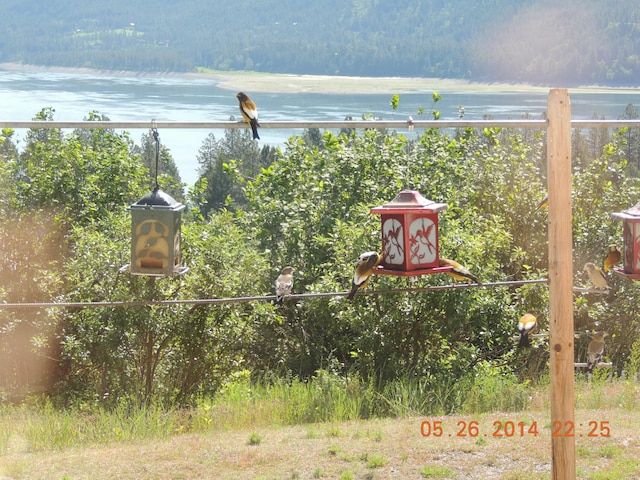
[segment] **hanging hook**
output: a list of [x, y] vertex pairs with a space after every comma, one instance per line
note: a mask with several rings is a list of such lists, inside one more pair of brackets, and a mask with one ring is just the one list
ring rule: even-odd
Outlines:
[[152, 119], [152, 133], [156, 143], [155, 167], [155, 191], [159, 190], [158, 174], [160, 146], [158, 129], [157, 128], [157, 123], [155, 119]]

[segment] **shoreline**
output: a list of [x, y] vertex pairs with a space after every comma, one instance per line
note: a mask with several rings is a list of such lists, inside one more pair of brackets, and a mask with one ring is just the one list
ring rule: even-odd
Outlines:
[[[319, 75], [305, 75], [282, 73], [268, 73], [244, 71], [233, 71], [203, 70], [196, 72], [134, 72], [123, 70], [103, 70], [80, 67], [63, 67], [32, 65], [17, 63], [0, 63], [0, 71], [15, 72], [44, 72], [128, 78], [177, 78], [211, 80], [215, 82], [217, 87], [225, 90], [267, 93], [310, 93], [342, 95], [369, 94], [431, 93], [435, 91], [464, 91], [470, 93], [497, 92], [547, 92], [553, 88], [533, 85], [510, 83], [483, 83], [457, 79], [406, 77], [362, 77]], [[569, 87], [569, 91], [585, 93], [622, 93], [637, 92], [640, 87], [612, 87], [593, 85], [594, 86]]]
[[[45, 72], [100, 76], [142, 78], [177, 78], [213, 80], [219, 88], [232, 91], [244, 91], [266, 93], [306, 93], [329, 94], [380, 94], [429, 93], [436, 91], [463, 91], [471, 93], [494, 92], [547, 92], [553, 87], [545, 87], [523, 84], [497, 83], [482, 83], [456, 79], [405, 77], [361, 77], [266, 73], [245, 71], [233, 71], [227, 72], [208, 70], [193, 72], [138, 72], [105, 70], [77, 67], [64, 67], [28, 65], [17, 63], [0, 63], [0, 71], [19, 72]], [[585, 93], [625, 93], [636, 91], [640, 88], [623, 87], [585, 86], [568, 89], [571, 91]]]

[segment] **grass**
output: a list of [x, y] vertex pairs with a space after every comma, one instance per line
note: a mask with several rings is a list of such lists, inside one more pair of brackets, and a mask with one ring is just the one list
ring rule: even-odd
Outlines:
[[[551, 429], [548, 387], [526, 387], [517, 395], [508, 381], [490, 381], [464, 387], [480, 389], [463, 401], [459, 391], [445, 394], [454, 404], [446, 406], [434, 396], [434, 405], [422, 405], [423, 412], [415, 412], [422, 401], [410, 397], [408, 390], [428, 394], [426, 387], [396, 386], [394, 392], [405, 399], [405, 409], [388, 392], [384, 399], [367, 392], [367, 386], [360, 386], [361, 400], [355, 401], [347, 391], [353, 384], [321, 378], [307, 385], [290, 384], [288, 393], [283, 385], [251, 385], [238, 382], [213, 401], [204, 401], [190, 410], [131, 409], [124, 406], [109, 411], [57, 410], [49, 404], [0, 407], [0, 479], [67, 478], [76, 480], [92, 478], [117, 479], [242, 478], [492, 478], [506, 480], [550, 478]], [[627, 381], [577, 381], [576, 386], [576, 455], [579, 479], [640, 478], [640, 385]], [[471, 411], [479, 400], [494, 395], [506, 397], [505, 387], [511, 390], [512, 404], [502, 403], [503, 411]], [[538, 436], [526, 429], [512, 436], [494, 437], [495, 421], [537, 426]], [[589, 422], [609, 422], [611, 437], [589, 437]], [[366, 419], [359, 415], [372, 412], [373, 404], [405, 414]], [[424, 420], [442, 425], [443, 435], [424, 437], [420, 426]], [[450, 410], [453, 405], [459, 413], [448, 415], [433, 412]], [[295, 415], [283, 398], [303, 411]], [[477, 431], [468, 428], [473, 421]]]
[[429, 478], [450, 478], [454, 477], [454, 472], [449, 468], [440, 466], [428, 465], [420, 468], [420, 473], [422, 477]]

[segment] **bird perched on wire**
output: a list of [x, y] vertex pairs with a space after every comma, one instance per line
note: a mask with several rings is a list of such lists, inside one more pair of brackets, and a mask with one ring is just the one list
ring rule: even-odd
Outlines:
[[362, 289], [366, 288], [373, 270], [378, 266], [382, 259], [382, 255], [374, 251], [369, 251], [360, 255], [356, 263], [354, 275], [353, 277], [351, 290], [347, 296], [347, 299], [353, 299], [358, 289], [362, 288]]
[[598, 363], [601, 359], [603, 355], [605, 346], [604, 342], [604, 338], [607, 334], [604, 332], [596, 332], [593, 336], [591, 341], [588, 346], [587, 353], [587, 372], [591, 374], [594, 368]]
[[518, 325], [517, 327], [520, 334], [520, 340], [519, 338], [518, 348], [528, 347], [531, 345], [529, 336], [537, 327], [537, 319], [535, 315], [531, 312], [527, 312], [519, 318]]
[[588, 274], [589, 279], [596, 289], [606, 289], [610, 288], [604, 275], [603, 271], [592, 262], [587, 262], [584, 267], [584, 269]]
[[548, 206], [548, 192], [544, 197], [539, 203], [536, 209], [536, 211]]
[[291, 294], [293, 286], [293, 277], [294, 269], [290, 266], [285, 266], [275, 282], [275, 293], [276, 297], [274, 303], [276, 305], [282, 305], [284, 296]]
[[439, 260], [439, 266], [449, 266], [453, 269], [444, 273], [459, 281], [472, 281], [478, 284], [478, 285], [482, 285], [478, 278], [473, 274], [466, 268], [457, 262], [446, 258], [440, 257]]
[[239, 101], [239, 106], [240, 112], [243, 118], [250, 126], [252, 130], [253, 139], [260, 139], [257, 128], [260, 126], [258, 122], [258, 114], [256, 104], [243, 92], [236, 93], [236, 97]]
[[607, 249], [606, 255], [603, 262], [603, 270], [605, 273], [609, 271], [615, 265], [620, 262], [621, 256], [621, 252], [615, 244], [611, 244]]

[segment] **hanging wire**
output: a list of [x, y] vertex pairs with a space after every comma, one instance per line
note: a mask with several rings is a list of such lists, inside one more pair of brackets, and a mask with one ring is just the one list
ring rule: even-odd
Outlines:
[[152, 118], [152, 133], [155, 140], [156, 145], [155, 162], [155, 190], [159, 190], [159, 183], [158, 179], [160, 146], [158, 129], [156, 120]]
[[[168, 300], [115, 301], [93, 302], [45, 302], [23, 303], [0, 303], [0, 309], [45, 308], [77, 308], [100, 307], [128, 307], [156, 305], [160, 306], [177, 305], [194, 305], [221, 304], [272, 301], [276, 298], [274, 294], [258, 296], [227, 298]], [[431, 291], [476, 288], [514, 286], [520, 286], [528, 284], [538, 284], [547, 283], [548, 279], [536, 279], [532, 280], [510, 281], [477, 284], [452, 284], [435, 286], [402, 288], [378, 290], [359, 291], [356, 295], [384, 295], [400, 293], [411, 293]], [[299, 299], [343, 296], [347, 296], [349, 291], [339, 292], [311, 293], [286, 295], [285, 299], [295, 300]]]

